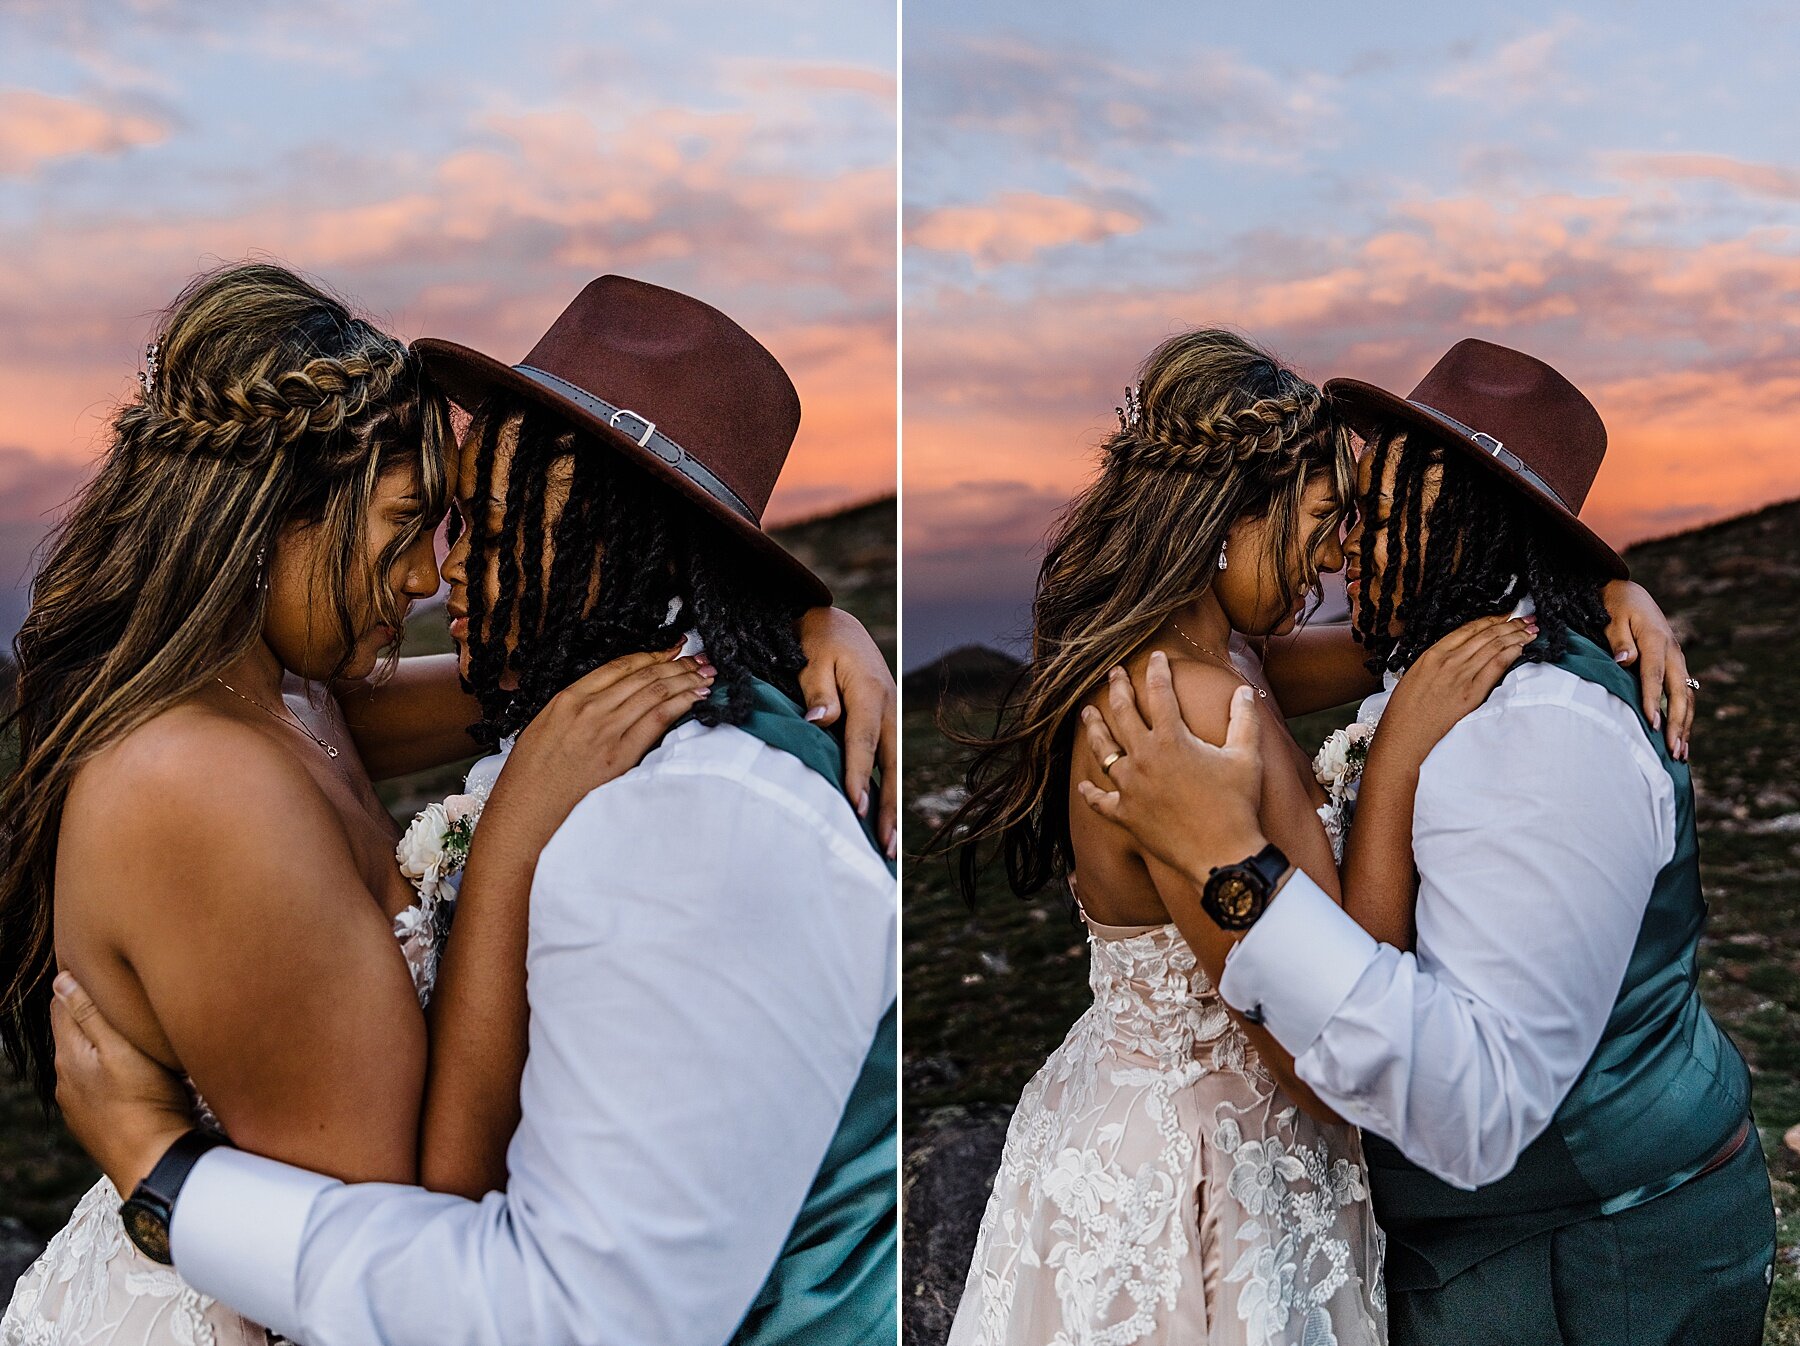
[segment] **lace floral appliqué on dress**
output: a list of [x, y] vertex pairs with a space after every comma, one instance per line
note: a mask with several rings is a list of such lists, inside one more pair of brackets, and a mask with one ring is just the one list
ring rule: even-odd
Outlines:
[[[0, 1346], [268, 1346], [281, 1340], [188, 1285], [175, 1270], [146, 1258], [128, 1239], [117, 1211], [122, 1199], [104, 1176], [78, 1203], [68, 1223], [19, 1281], [0, 1325]], [[422, 1005], [427, 1003], [435, 981], [440, 947], [453, 904], [447, 899], [428, 899], [395, 917], [394, 932], [409, 966]], [[194, 1094], [196, 1123], [223, 1132], [209, 1107]]]
[[1316, 1123], [1284, 1098], [1173, 925], [1124, 930], [1090, 923], [1092, 1005], [1027, 1087], [1013, 1118], [950, 1340], [953, 1346], [1124, 1346], [1202, 1342], [1222, 1346], [1378, 1346], [1385, 1340], [1381, 1237], [1371, 1212], [1360, 1142], [1353, 1127]]

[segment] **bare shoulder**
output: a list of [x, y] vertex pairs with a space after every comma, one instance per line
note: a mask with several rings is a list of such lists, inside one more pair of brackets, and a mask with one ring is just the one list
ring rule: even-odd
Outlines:
[[252, 862], [304, 853], [310, 866], [329, 865], [334, 854], [350, 858], [342, 822], [317, 782], [293, 756], [255, 728], [204, 706], [189, 703], [172, 707], [124, 735], [85, 764], [73, 782], [64, 813], [61, 846], [65, 852], [112, 869], [118, 857], [130, 856], [134, 888], [154, 891], [159, 875], [191, 881]]
[[186, 822], [200, 822], [217, 809], [230, 814], [255, 811], [277, 800], [292, 804], [306, 795], [322, 795], [302, 765], [257, 729], [207, 707], [187, 703], [169, 708], [110, 744], [79, 771], [72, 788], [70, 806], [105, 808], [121, 821], [126, 815], [161, 822], [175, 816]]
[[1232, 698], [1245, 681], [1231, 671], [1208, 661], [1184, 657], [1170, 657], [1171, 677], [1183, 718], [1192, 732], [1213, 745], [1223, 744], [1226, 736]]

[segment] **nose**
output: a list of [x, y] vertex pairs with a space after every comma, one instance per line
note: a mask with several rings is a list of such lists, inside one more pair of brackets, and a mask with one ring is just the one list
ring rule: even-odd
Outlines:
[[466, 565], [470, 548], [468, 531], [465, 529], [447, 553], [439, 569], [443, 582], [453, 586], [461, 584], [466, 586]]
[[1334, 573], [1344, 568], [1346, 557], [1344, 543], [1334, 530], [1325, 539], [1319, 554], [1319, 567], [1322, 573]]
[[438, 580], [432, 532], [423, 532], [408, 547], [402, 557], [402, 590], [411, 599], [417, 601], [432, 597], [438, 591]]

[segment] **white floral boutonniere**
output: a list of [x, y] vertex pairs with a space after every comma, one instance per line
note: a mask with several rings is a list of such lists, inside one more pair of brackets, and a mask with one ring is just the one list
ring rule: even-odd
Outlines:
[[417, 814], [396, 849], [396, 857], [403, 875], [408, 878], [425, 901], [437, 899], [440, 882], [458, 873], [467, 861], [474, 831], [485, 804], [485, 793], [463, 793], [450, 796], [440, 803], [433, 803]]
[[1369, 744], [1375, 730], [1374, 724], [1358, 721], [1332, 734], [1325, 742], [1313, 762], [1315, 777], [1328, 794], [1329, 802], [1317, 810], [1329, 838], [1335, 856], [1341, 863], [1344, 837], [1354, 803], [1357, 785], [1367, 760]]
[[1313, 763], [1316, 778], [1334, 799], [1339, 800], [1350, 797], [1366, 763], [1369, 743], [1374, 731], [1372, 726], [1359, 721], [1333, 733], [1322, 746]]

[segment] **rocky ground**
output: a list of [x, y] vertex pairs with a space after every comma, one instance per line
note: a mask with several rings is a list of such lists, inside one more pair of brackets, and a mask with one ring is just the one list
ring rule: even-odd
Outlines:
[[[1755, 1076], [1755, 1113], [1770, 1164], [1780, 1224], [1780, 1249], [1766, 1341], [1773, 1346], [1800, 1344], [1800, 1057], [1800, 625], [1800, 501], [1637, 547], [1628, 554], [1634, 570], [1678, 623], [1695, 676], [1703, 682], [1692, 756], [1701, 817], [1703, 870], [1712, 912], [1702, 952], [1702, 992], [1749, 1060]], [[990, 875], [972, 911], [953, 893], [944, 862], [910, 860], [904, 870], [905, 1213], [904, 1336], [907, 1346], [940, 1346], [954, 1310], [1011, 1107], [1023, 1085], [1088, 1001], [1085, 937], [1060, 894], [1020, 902]], [[949, 677], [953, 694], [944, 710], [950, 723], [980, 723], [986, 697], [1004, 678], [992, 651], [962, 651], [946, 657], [948, 668], [909, 675], [906, 726], [907, 850], [913, 857], [957, 800], [958, 752], [942, 735], [923, 694]], [[1327, 713], [1293, 725], [1297, 739], [1310, 748], [1349, 716]]]
[[[18, 1274], [34, 1260], [47, 1238], [60, 1228], [77, 1198], [91, 1185], [97, 1174], [58, 1122], [48, 1119], [23, 1086], [11, 1081], [0, 1067], [0, 1304], [4, 1303]], [[776, 536], [831, 586], [838, 605], [855, 614], [873, 633], [892, 666], [896, 663], [896, 592], [895, 501], [890, 497], [776, 530]], [[458, 789], [467, 762], [383, 783], [379, 791], [391, 811], [404, 823], [424, 804]], [[439, 608], [421, 615], [409, 626], [406, 653], [435, 652], [452, 648]], [[0, 742], [0, 769], [12, 769], [11, 744]], [[10, 684], [10, 665], [0, 659], [0, 693]]]

